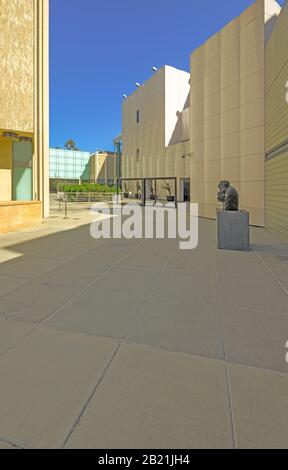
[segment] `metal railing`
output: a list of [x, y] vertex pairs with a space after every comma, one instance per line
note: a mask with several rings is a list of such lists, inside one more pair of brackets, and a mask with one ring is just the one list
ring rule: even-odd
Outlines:
[[59, 196], [58, 195], [61, 194], [61, 199], [62, 201], [66, 200], [69, 203], [85, 203], [108, 202], [113, 202], [113, 198], [117, 196], [115, 192], [109, 193], [100, 193], [94, 192], [90, 193], [78, 192], [66, 192], [64, 193], [58, 193], [57, 197], [57, 200], [59, 200]]

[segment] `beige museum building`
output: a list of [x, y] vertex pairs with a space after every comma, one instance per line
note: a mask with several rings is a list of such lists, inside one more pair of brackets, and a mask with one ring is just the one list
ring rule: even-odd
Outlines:
[[288, 147], [288, 3], [282, 9], [275, 0], [257, 0], [254, 4], [191, 54], [191, 69], [189, 73], [165, 65], [123, 102], [122, 140], [123, 144], [122, 167], [123, 178], [160, 178], [177, 177], [178, 201], [184, 200], [184, 189], [189, 183], [190, 201], [199, 203], [200, 216], [215, 218], [217, 207], [217, 185], [221, 179], [229, 180], [239, 191], [241, 208], [250, 211], [252, 225], [261, 226], [266, 225], [288, 239], [288, 171], [287, 167]]
[[9, 231], [38, 223], [49, 213], [48, 138], [49, 128], [48, 40], [49, 9], [48, 0], [0, 0], [0, 69], [1, 73], [0, 84], [0, 233]]
[[265, 192], [266, 224], [268, 228], [275, 230], [284, 239], [288, 240], [288, 1], [282, 10], [267, 46], [265, 58], [266, 62], [265, 93], [265, 151], [266, 155], [265, 174]]

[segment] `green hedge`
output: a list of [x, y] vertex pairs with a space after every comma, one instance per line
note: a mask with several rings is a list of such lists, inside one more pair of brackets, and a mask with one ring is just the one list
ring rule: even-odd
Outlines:
[[72, 193], [116, 193], [117, 190], [115, 186], [110, 186], [103, 184], [94, 184], [84, 183], [86, 184], [78, 185], [65, 185], [63, 189], [65, 191], [63, 192]]

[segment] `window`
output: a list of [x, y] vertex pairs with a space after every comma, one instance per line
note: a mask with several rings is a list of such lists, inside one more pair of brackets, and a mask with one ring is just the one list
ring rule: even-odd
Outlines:
[[138, 109], [136, 115], [136, 121], [138, 125], [140, 122], [140, 112]]
[[139, 163], [140, 159], [140, 151], [141, 150], [137, 149], [136, 154], [136, 162]]

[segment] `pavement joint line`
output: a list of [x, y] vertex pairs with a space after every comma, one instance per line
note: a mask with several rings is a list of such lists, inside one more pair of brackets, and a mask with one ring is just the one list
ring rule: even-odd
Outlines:
[[[86, 402], [79, 415], [77, 419], [74, 423], [68, 434], [61, 447], [62, 449], [66, 446], [70, 439], [74, 431], [75, 431], [87, 409], [94, 398], [98, 389], [107, 373], [112, 363], [117, 355], [123, 344], [127, 343], [127, 338], [133, 326], [138, 319], [141, 315], [141, 311], [146, 302], [149, 297], [150, 292], [154, 289], [154, 283], [153, 285], [143, 300], [140, 304], [137, 310], [133, 319], [128, 326], [127, 330], [124, 336], [118, 340], [118, 344], [112, 356], [108, 362], [100, 379], [97, 383], [92, 392], [89, 398]], [[167, 263], [168, 265], [171, 255], [166, 257], [167, 258], [163, 264], [162, 268], [155, 282], [156, 283], [162, 273], [166, 269]]]
[[238, 449], [236, 428], [236, 424], [233, 409], [232, 393], [231, 388], [229, 373], [226, 347], [224, 335], [223, 312], [222, 298], [219, 280], [219, 275], [217, 267], [217, 263], [215, 261], [214, 268], [215, 272], [217, 289], [218, 301], [218, 311], [221, 330], [221, 338], [224, 355], [225, 369], [226, 377], [226, 381], [228, 396], [229, 408], [230, 420], [232, 433], [233, 445], [234, 449]]
[[265, 267], [266, 269], [286, 294], [288, 297], [288, 290], [282, 282], [274, 272], [268, 264], [260, 254], [260, 253], [256, 251], [253, 248], [253, 250], [255, 254]]
[[[7, 296], [14, 293], [15, 292], [19, 289], [28, 285], [32, 280], [33, 279], [21, 278], [17, 278], [15, 279], [20, 279], [28, 281], [12, 290], [3, 294], [0, 294], [0, 300], [3, 297]], [[5, 315], [5, 313], [0, 312], [0, 315]], [[9, 277], [11, 276], [6, 276]], [[13, 278], [12, 276], [11, 278]]]
[[[123, 337], [121, 338], [114, 336], [99, 335], [90, 333], [66, 329], [64, 327], [54, 326], [49, 325], [45, 328], [59, 332], [64, 332], [72, 334], [77, 335], [98, 339], [105, 339], [124, 344], [140, 346], [144, 346], [160, 351], [169, 353], [176, 354], [186, 355], [192, 358], [208, 360], [225, 365], [227, 363], [228, 366], [238, 366], [247, 368], [265, 373], [269, 373], [280, 376], [288, 376], [288, 368], [286, 372], [257, 366], [246, 363], [226, 360], [222, 358], [206, 355], [198, 353], [194, 353], [187, 351], [183, 351], [175, 349], [169, 349], [162, 346], [158, 346], [143, 342], [136, 342]], [[12, 321], [18, 321], [17, 319]]]
[[225, 344], [222, 314], [222, 300], [218, 276], [217, 266], [215, 262], [215, 270], [218, 296], [219, 300], [218, 307], [219, 316], [221, 327], [221, 338], [224, 354], [224, 361], [220, 359], [212, 358], [208, 356], [204, 356], [178, 351], [171, 351], [166, 349], [140, 343], [130, 342], [126, 340], [133, 326], [141, 315], [141, 311], [147, 300], [151, 297], [154, 287], [161, 275], [165, 270], [172, 255], [170, 255], [164, 264], [155, 282], [139, 306], [135, 315], [135, 316], [131, 322], [124, 337], [120, 339], [116, 348], [112, 356], [108, 362], [102, 375], [81, 412], [68, 434], [61, 447], [63, 449], [67, 444], [80, 422], [82, 418], [96, 394], [99, 387], [103, 381], [111, 365], [121, 348], [122, 344], [131, 344], [147, 346], [147, 347], [169, 353], [175, 353], [184, 354], [196, 358], [211, 360], [225, 365], [225, 373], [227, 384], [229, 411], [233, 442], [233, 448], [238, 449], [237, 442], [236, 425], [233, 410], [231, 387], [229, 375], [229, 365], [235, 365], [247, 367], [256, 370], [262, 370], [268, 372], [272, 372], [282, 376], [286, 374], [276, 371], [270, 371], [266, 369], [261, 369], [257, 367], [243, 364], [228, 362]]
[[[3, 277], [8, 277], [12, 279], [17, 279], [28, 280], [26, 281], [30, 282], [37, 279], [39, 278], [34, 278], [25, 276], [17, 275], [17, 277], [11, 274], [5, 273], [5, 274], [0, 272], [0, 275]], [[7, 295], [9, 294], [5, 294], [3, 295]], [[0, 296], [1, 298], [1, 294]]]
[[119, 350], [121, 345], [121, 341], [118, 341], [118, 343], [115, 348], [106, 365], [101, 375], [89, 396], [77, 417], [74, 421], [71, 428], [68, 433], [63, 442], [60, 446], [60, 449], [64, 449], [73, 433], [79, 424], [83, 416], [88, 408], [94, 397], [96, 393], [98, 388], [101, 384], [110, 366], [117, 354]]
[[[27, 277], [19, 275], [15, 276], [8, 273], [1, 272], [1, 262], [0, 265], [0, 276], [4, 276], [6, 277], [27, 280], [27, 284], [26, 282], [21, 288], [25, 286], [31, 282], [36, 282], [37, 281], [42, 282], [42, 278], [48, 274], [52, 273], [58, 269], [70, 264], [73, 261], [75, 261], [83, 256], [88, 254], [92, 251], [96, 249], [94, 248], [89, 248], [86, 252], [79, 255], [72, 259], [67, 260], [63, 260], [63, 263], [56, 267], [39, 276], [35, 277]], [[14, 265], [18, 260], [19, 262], [19, 258], [15, 259], [17, 260], [12, 259], [10, 263], [8, 260], [10, 266]], [[19, 287], [16, 288], [16, 289], [10, 292], [2, 295], [0, 295], [0, 298], [6, 296], [7, 296], [12, 292], [12, 293], [19, 289]], [[22, 259], [25, 257], [29, 258], [30, 257], [39, 258], [39, 257], [31, 255], [27, 255], [23, 254], [23, 257], [20, 258]], [[40, 258], [46, 261], [50, 259], [55, 260], [54, 258]], [[105, 242], [107, 240], [104, 240], [103, 243], [99, 244], [97, 248], [102, 246]], [[55, 284], [55, 282], [50, 282], [51, 285]], [[46, 283], [49, 284], [49, 282]]]
[[144, 268], [133, 266], [118, 266], [120, 267], [116, 269], [127, 271], [134, 271], [155, 273], [159, 272], [161, 268]]
[[[49, 257], [42, 257], [37, 254], [30, 254], [32, 253], [27, 254], [23, 253], [22, 255], [15, 259], [9, 260], [5, 262], [10, 264], [8, 265], [13, 267], [16, 263], [25, 259], [34, 258], [38, 259], [47, 260], [57, 261], [58, 259], [53, 258]], [[70, 262], [75, 260], [95, 249], [96, 248], [88, 248], [86, 252], [76, 256], [75, 258], [67, 260], [63, 260], [63, 263], [62, 263], [58, 266], [50, 271], [50, 270], [46, 273], [42, 275], [31, 279], [37, 279], [45, 275], [46, 274], [50, 273], [65, 265], [70, 263]], [[7, 268], [7, 264], [5, 267], [1, 267], [1, 262], [0, 264], [0, 275], [7, 275], [3, 272], [1, 272], [1, 270]], [[97, 248], [102, 246], [103, 242], [97, 246]], [[26, 278], [23, 276], [18, 276], [18, 277], [22, 278]]]
[[13, 317], [9, 316], [9, 314], [0, 312], [0, 321], [9, 321], [15, 323], [23, 323], [27, 325], [33, 325], [35, 326], [37, 322], [34, 322], [36, 321], [26, 319]]
[[[162, 295], [157, 293], [151, 293], [150, 296], [151, 298], [155, 298], [168, 300], [178, 302], [183, 302], [187, 304], [188, 304], [187, 299], [180, 298], [178, 297], [174, 297], [167, 295]], [[209, 301], [197, 300], [194, 302], [200, 305], [212, 305], [217, 306], [217, 301]], [[194, 300], [192, 299], [191, 299], [192, 301]]]
[[[123, 343], [140, 346], [146, 346], [150, 348], [164, 352], [175, 354], [175, 353], [188, 356], [195, 359], [199, 359], [208, 360], [220, 364], [230, 366], [235, 366], [244, 367], [255, 371], [259, 371], [263, 373], [269, 373], [275, 375], [279, 377], [288, 376], [288, 369], [286, 373], [281, 371], [265, 368], [239, 362], [235, 362], [211, 356], [206, 356], [202, 354], [192, 353], [183, 351], [175, 350], [170, 350], [160, 346], [157, 346], [145, 343], [137, 343], [134, 341], [130, 341], [126, 339]], [[111, 336], [106, 339], [113, 339]]]
[[25, 444], [20, 443], [10, 439], [4, 438], [1, 435], [0, 437], [0, 444], [2, 443], [8, 445], [9, 445], [18, 449], [27, 450], [31, 449], [30, 447]]
[[152, 286], [149, 290], [140, 304], [138, 309], [137, 310], [133, 319], [128, 327], [127, 331], [125, 335], [122, 339], [122, 342], [125, 342], [130, 333], [131, 330], [138, 319], [140, 316], [141, 318], [141, 312], [145, 304], [146, 304], [150, 297], [154, 289], [155, 285], [159, 280], [161, 276], [165, 271], [166, 268], [169, 263], [170, 259], [172, 255], [168, 255], [164, 263], [163, 264], [161, 269], [156, 277]]
[[21, 280], [25, 279], [30, 280], [30, 278], [24, 277], [20, 275], [15, 275], [7, 274], [3, 272], [1, 272], [1, 267], [0, 270], [0, 279], [4, 277], [5, 277]]
[[[36, 324], [34, 328], [33, 328], [22, 337], [18, 341], [12, 345], [6, 350], [0, 354], [0, 359], [13, 349], [19, 344], [27, 337], [34, 333], [37, 329], [46, 325], [46, 323], [56, 315], [65, 307], [74, 301], [95, 284], [97, 283], [97, 281], [109, 273], [113, 269], [119, 265], [122, 261], [137, 249], [138, 249], [141, 244], [141, 242], [134, 247], [117, 260], [117, 262], [112, 265], [95, 278], [95, 279], [78, 292], [72, 297], [58, 308], [58, 309], [47, 316], [43, 321]], [[41, 278], [37, 278], [38, 281]], [[81, 257], [82, 255], [78, 256]]]
[[[183, 301], [183, 297], [174, 297], [168, 295], [170, 294], [164, 295], [163, 295], [156, 293], [153, 294], [153, 293], [149, 295], [152, 297], [158, 298], [165, 299], [173, 301], [177, 301], [179, 302]], [[200, 301], [202, 300], [197, 300], [196, 302], [200, 304], [204, 304], [217, 305], [217, 302], [212, 300]], [[191, 297], [191, 299], [193, 295], [192, 293]], [[216, 288], [216, 284], [214, 287]]]
[[[139, 343], [133, 343], [126, 339], [134, 323], [141, 313], [143, 306], [153, 294], [151, 294], [158, 279], [165, 267], [163, 267], [157, 279], [156, 278], [153, 285], [139, 306], [130, 326], [128, 328], [126, 335], [120, 341], [116, 338], [111, 338], [116, 342], [118, 341], [114, 351], [111, 355], [109, 360], [104, 369], [102, 374], [95, 387], [94, 393], [92, 393], [91, 397], [78, 420], [67, 439], [67, 442], [63, 444], [64, 447], [76, 428], [94, 396], [97, 390], [104, 378], [110, 366], [117, 355], [118, 352], [123, 344], [135, 344], [139, 345]], [[178, 351], [179, 354], [185, 354], [197, 358], [202, 358], [219, 362], [226, 365], [226, 369], [229, 399], [231, 397], [231, 393], [229, 377], [229, 371], [228, 366], [233, 365], [241, 366], [256, 370], [260, 370], [264, 372], [270, 372], [282, 376], [286, 373], [273, 370], [265, 369], [240, 363], [228, 362], [225, 349], [224, 331], [222, 314], [223, 312], [222, 308], [226, 308], [222, 301], [219, 279], [217, 276], [218, 272], [217, 267], [217, 260], [214, 260], [214, 264], [216, 273], [217, 289], [219, 299], [218, 308], [220, 315], [220, 320], [222, 320], [222, 340], [224, 348], [225, 357], [224, 361], [220, 359], [182, 352], [183, 351]], [[32, 333], [38, 328], [46, 324], [50, 318], [57, 314], [59, 311], [76, 298], [81, 296], [82, 294], [102, 277], [113, 269], [127, 257], [141, 246], [141, 242], [139, 244], [126, 254], [102, 273], [88, 285], [81, 289], [78, 294], [64, 304], [40, 323], [35, 326], [25, 337]], [[281, 286], [288, 295], [288, 292], [281, 282], [257, 252], [253, 252], [258, 258], [261, 263], [263, 263], [273, 277]], [[0, 442], [6, 443], [14, 446], [19, 445], [9, 441], [0, 438]], [[171, 351], [157, 347], [147, 345], [148, 347], [162, 350], [166, 352], [178, 352], [176, 351]], [[232, 400], [230, 403], [230, 408], [232, 423], [233, 425]], [[56, 270], [60, 267], [70, 263], [72, 261], [70, 260], [54, 269]], [[14, 348], [14, 347], [25, 338], [23, 336], [18, 342], [13, 345], [10, 349]], [[96, 249], [94, 248], [90, 248], [85, 254]], [[215, 302], [198, 302], [201, 303], [209, 303], [217, 305]], [[31, 279], [27, 279], [27, 284], [31, 283]], [[247, 308], [242, 308], [242, 310], [250, 310]], [[237, 441], [235, 435], [235, 447]], [[95, 247], [97, 248], [103, 245], [102, 244]], [[79, 257], [80, 259], [83, 255], [83, 252]], [[181, 299], [172, 299], [176, 301]], [[35, 281], [39, 279], [35, 277]], [[45, 275], [41, 275], [40, 280], [41, 282], [41, 277]], [[15, 321], [19, 321], [16, 318]], [[3, 355], [6, 354], [7, 350]], [[19, 287], [15, 289], [16, 291]], [[79, 258], [77, 257], [73, 259]]]
[[286, 317], [288, 316], [288, 309], [287, 307], [287, 312], [280, 312], [268, 310], [258, 309], [252, 307], [248, 307], [240, 306], [236, 304], [227, 303], [223, 303], [223, 309], [225, 309], [229, 307], [237, 308], [237, 309], [245, 312], [249, 312], [262, 314], [273, 315], [277, 315], [281, 316]]

